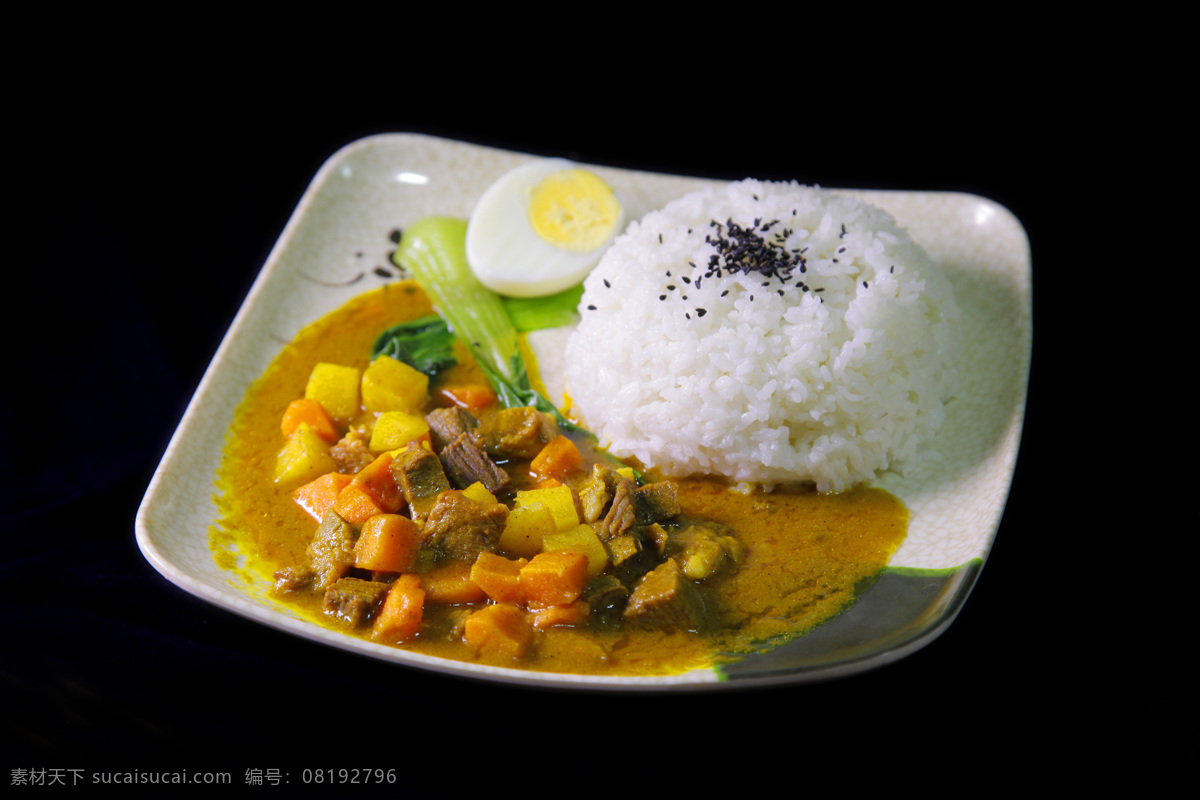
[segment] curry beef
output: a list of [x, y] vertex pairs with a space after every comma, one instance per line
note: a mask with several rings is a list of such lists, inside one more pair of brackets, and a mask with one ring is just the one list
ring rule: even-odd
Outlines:
[[[458, 365], [429, 377], [365, 358], [376, 331], [430, 312], [429, 302], [413, 283], [370, 292], [302, 332], [247, 395], [233, 428], [221, 470], [224, 519], [212, 542], [218, 559], [238, 548], [272, 576], [274, 594], [330, 628], [425, 654], [533, 669], [587, 673], [658, 674], [705, 666], [809, 630], [853, 601], [855, 587], [878, 573], [903, 537], [906, 515], [898, 500], [876, 489], [823, 496], [806, 489], [737, 491], [719, 479], [650, 477], [606, 454], [588, 434], [562, 428], [551, 415], [532, 408], [502, 408], [462, 346]], [[321, 401], [313, 386], [349, 386], [354, 402]], [[392, 375], [411, 375], [416, 387], [389, 385]], [[407, 395], [403, 412], [378, 399]]]

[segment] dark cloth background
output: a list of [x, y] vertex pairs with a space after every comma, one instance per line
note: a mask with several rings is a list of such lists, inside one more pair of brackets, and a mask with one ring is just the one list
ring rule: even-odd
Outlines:
[[[10, 443], [3, 461], [0, 681], [1, 783], [16, 768], [228, 770], [239, 784], [247, 769], [284, 769], [295, 787], [302, 768], [395, 768], [410, 781], [439, 774], [482, 786], [491, 773], [520, 776], [555, 767], [574, 771], [576, 788], [616, 777], [618, 790], [667, 774], [682, 787], [720, 777], [823, 775], [846, 785], [940, 778], [946, 760], [1008, 778], [1051, 765], [1057, 780], [1071, 781], [1076, 765], [1113, 750], [1146, 769], [1196, 763], [1195, 695], [1174, 647], [1129, 637], [1131, 617], [1116, 602], [1112, 577], [1082, 559], [1091, 547], [1077, 511], [1086, 502], [1062, 476], [1065, 454], [1080, 435], [1071, 425], [1064, 323], [1072, 269], [1057, 234], [1063, 196], [1059, 170], [1068, 142], [1018, 116], [980, 107], [962, 115], [918, 95], [916, 113], [898, 106], [883, 126], [866, 129], [849, 94], [800, 126], [762, 108], [744, 115], [715, 101], [702, 111], [658, 102], [606, 108], [603, 115], [463, 109], [355, 114], [329, 96], [227, 105], [219, 96], [126, 118], [135, 103], [97, 119], [64, 120], [49, 139], [50, 175], [39, 171], [11, 237], [31, 240], [35, 251], [9, 270], [34, 273], [40, 288], [12, 290], [2, 408]], [[956, 623], [922, 650], [882, 669], [832, 682], [757, 690], [628, 696], [525, 689], [454, 679], [363, 659], [258, 626], [190, 596], [156, 573], [135, 547], [133, 518], [151, 475], [209, 360], [308, 183], [328, 156], [362, 135], [415, 131], [587, 162], [722, 178], [796, 179], [825, 186], [975, 192], [1014, 211], [1031, 237], [1035, 287], [1035, 353], [1024, 438], [1016, 477], [993, 552]], [[1081, 626], [1098, 618], [1123, 634], [1099, 638]], [[403, 109], [393, 98], [380, 97], [379, 107]]]

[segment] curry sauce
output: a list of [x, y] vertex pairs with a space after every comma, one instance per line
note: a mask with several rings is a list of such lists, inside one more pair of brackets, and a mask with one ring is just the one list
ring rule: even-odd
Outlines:
[[[593, 615], [582, 623], [548, 626], [536, 632], [533, 646], [520, 660], [477, 651], [463, 642], [462, 619], [478, 605], [426, 604], [419, 634], [395, 646], [432, 656], [553, 672], [626, 675], [663, 675], [711, 666], [793, 638], [830, 619], [853, 602], [856, 591], [879, 574], [904, 538], [908, 513], [899, 500], [882, 490], [863, 487], [837, 494], [820, 494], [804, 488], [742, 491], [716, 478], [672, 479], [678, 498], [679, 514], [661, 526], [675, 536], [697, 523], [736, 539], [736, 557], [696, 584], [705, 610], [702, 625], [683, 626], [634, 623]], [[211, 532], [211, 549], [219, 564], [250, 584], [269, 581], [276, 572], [302, 566], [318, 524], [293, 498], [294, 485], [274, 482], [271, 468], [283, 444], [279, 422], [290, 401], [302, 396], [315, 364], [329, 362], [365, 369], [376, 337], [389, 326], [431, 313], [430, 303], [415, 282], [401, 282], [366, 293], [301, 331], [249, 390], [231, 427], [218, 477], [220, 522]], [[323, 608], [321, 591], [280, 594], [289, 607], [324, 627], [369, 638], [370, 628], [351, 629]], [[480, 377], [478, 368], [459, 344], [457, 365], [437, 374], [429, 386], [436, 407], [437, 386]], [[530, 482], [525, 463], [505, 464], [518, 488]], [[589, 464], [608, 458], [579, 440]]]

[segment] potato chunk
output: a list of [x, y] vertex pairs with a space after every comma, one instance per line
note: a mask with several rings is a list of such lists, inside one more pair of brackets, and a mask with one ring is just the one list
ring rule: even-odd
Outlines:
[[363, 403], [367, 410], [377, 413], [393, 411], [415, 411], [425, 402], [428, 388], [428, 376], [405, 363], [382, 354], [363, 372], [361, 386]]
[[348, 422], [359, 413], [359, 370], [351, 367], [322, 362], [316, 365], [310, 375], [305, 391], [305, 398], [317, 401], [333, 420], [344, 423]]

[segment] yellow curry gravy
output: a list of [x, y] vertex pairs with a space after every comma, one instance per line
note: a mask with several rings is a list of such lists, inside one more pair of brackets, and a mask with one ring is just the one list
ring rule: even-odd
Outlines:
[[[506, 666], [557, 672], [634, 675], [672, 674], [716, 664], [797, 636], [828, 620], [853, 602], [855, 589], [877, 577], [905, 536], [908, 512], [896, 498], [880, 489], [860, 488], [837, 494], [819, 494], [812, 490], [738, 491], [717, 479], [677, 479], [682, 517], [726, 525], [743, 545], [737, 569], [728, 566], [699, 584], [708, 609], [704, 632], [669, 631], [628, 624], [562, 626], [539, 631], [531, 654]], [[248, 391], [229, 434], [218, 479], [221, 522], [211, 533], [211, 547], [217, 562], [249, 583], [269, 582], [275, 570], [300, 565], [318, 524], [290, 497], [294, 486], [277, 486], [272, 479], [273, 462], [283, 443], [279, 422], [288, 402], [303, 395], [310, 370], [320, 361], [365, 368], [376, 336], [387, 327], [432, 312], [429, 301], [415, 283], [403, 282], [368, 292], [304, 329]], [[422, 633], [399, 648], [469, 662], [478, 658], [459, 638], [447, 635], [455, 608], [426, 608]], [[304, 616], [328, 628], [362, 637], [323, 612], [320, 592], [289, 594], [285, 600]], [[479, 368], [460, 350], [460, 364], [447, 371], [450, 380]]]

